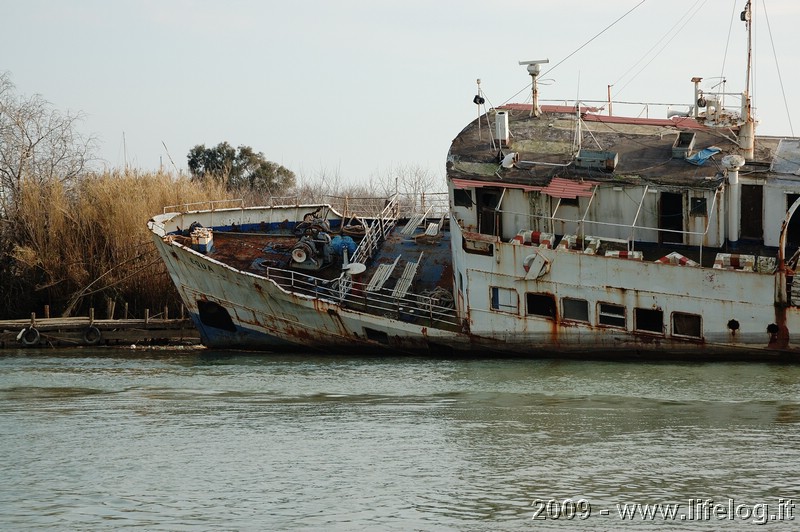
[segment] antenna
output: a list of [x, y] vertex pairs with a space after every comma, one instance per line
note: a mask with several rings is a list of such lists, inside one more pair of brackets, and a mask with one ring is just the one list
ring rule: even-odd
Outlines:
[[480, 89], [481, 79], [477, 77], [477, 93], [473, 100], [473, 102], [477, 105], [478, 117], [477, 117], [479, 140], [481, 140], [481, 125], [480, 121], [481, 113], [481, 105], [485, 104], [485, 99], [482, 95], [481, 88]]
[[752, 60], [752, 29], [753, 25], [752, 20], [753, 16], [751, 2], [752, 1], [748, 0], [744, 10], [740, 15], [741, 21], [745, 22], [748, 34], [747, 41], [747, 64], [745, 85], [745, 89], [742, 106], [742, 111], [744, 122], [740, 128], [738, 137], [739, 145], [742, 149], [742, 154], [747, 160], [752, 160], [754, 156], [755, 138], [755, 122], [752, 113], [751, 86]]
[[167, 155], [173, 167], [179, 176], [180, 172], [174, 162], [164, 141], [162, 139], [162, 144], [164, 147]]
[[519, 65], [527, 65], [527, 70], [532, 79], [532, 106], [530, 116], [534, 116], [537, 117], [541, 115], [541, 109], [538, 102], [538, 89], [537, 78], [540, 73], [541, 68], [540, 65], [549, 63], [549, 59], [542, 59], [544, 60], [519, 61]]

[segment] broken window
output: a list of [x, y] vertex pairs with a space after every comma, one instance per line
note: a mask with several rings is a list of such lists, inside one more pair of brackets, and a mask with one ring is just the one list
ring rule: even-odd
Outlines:
[[598, 308], [599, 311], [598, 316], [598, 324], [615, 327], [625, 328], [626, 324], [625, 311], [625, 306], [606, 303], [599, 303]]
[[575, 198], [562, 198], [561, 197], [559, 206], [579, 206], [579, 200], [576, 196]]
[[700, 315], [678, 312], [674, 312], [672, 315], [672, 334], [676, 336], [682, 336], [696, 338], [702, 338], [702, 320]]
[[690, 216], [699, 216], [703, 217], [707, 216], [707, 201], [705, 197], [692, 197], [690, 200]]
[[474, 204], [471, 191], [466, 189], [454, 189], [453, 196], [454, 206], [458, 206], [471, 208]]
[[584, 299], [570, 298], [564, 298], [562, 301], [562, 315], [564, 319], [586, 322], [589, 322], [588, 302]]
[[659, 309], [635, 308], [634, 310], [635, 330], [640, 331], [644, 331], [658, 333], [663, 333], [663, 311]]
[[517, 292], [512, 289], [497, 287], [491, 287], [491, 309], [505, 312], [518, 313], [518, 299]]
[[529, 315], [539, 316], [555, 320], [556, 318], [556, 305], [555, 298], [552, 294], [536, 293], [526, 293], [527, 313]]

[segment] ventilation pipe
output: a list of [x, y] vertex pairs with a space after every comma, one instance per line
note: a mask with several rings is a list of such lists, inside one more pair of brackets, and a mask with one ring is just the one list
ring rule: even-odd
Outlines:
[[741, 186], [739, 180], [739, 170], [745, 165], [745, 158], [739, 155], [732, 154], [723, 157], [722, 162], [723, 167], [727, 170], [728, 189], [727, 222], [727, 234], [729, 243], [735, 245], [738, 243], [740, 230], [741, 207]]

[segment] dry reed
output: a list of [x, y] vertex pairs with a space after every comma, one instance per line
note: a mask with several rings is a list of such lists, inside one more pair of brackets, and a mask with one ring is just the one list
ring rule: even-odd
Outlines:
[[24, 180], [10, 208], [5, 209], [0, 230], [0, 318], [21, 318], [35, 312], [40, 315], [44, 306], [49, 304], [51, 315], [85, 315], [89, 308], [105, 309], [111, 300], [119, 310], [127, 305], [131, 316], [142, 316], [145, 309], [171, 308], [170, 314], [174, 316], [180, 303], [175, 289], [152, 243], [146, 222], [166, 206], [225, 199], [243, 198], [246, 205], [293, 202], [306, 203], [328, 202], [343, 211], [348, 198], [385, 196], [400, 188], [418, 192], [429, 185], [430, 175], [413, 168], [394, 172], [363, 184], [346, 184], [338, 173], [321, 172], [314, 176], [300, 178], [296, 187], [284, 199], [250, 191], [227, 192], [222, 184], [209, 180], [201, 182], [191, 181], [188, 177], [159, 172], [111, 171], [86, 175], [68, 185], [63, 181]]
[[175, 177], [169, 174], [127, 171], [92, 174], [80, 180], [72, 190], [58, 183], [25, 182], [10, 219], [14, 229], [10, 252], [14, 268], [9, 270], [17, 279], [19, 285], [28, 287], [27, 293], [17, 296], [7, 310], [11, 318], [40, 310], [44, 304], [50, 305], [52, 314], [71, 315], [85, 313], [89, 307], [106, 308], [107, 299], [117, 302], [117, 309], [127, 302], [132, 315], [141, 314], [145, 308], [160, 309], [166, 305], [177, 306], [176, 292], [153, 246], [146, 221], [166, 205], [226, 198], [225, 188], [213, 183], [195, 183], [184, 177]]

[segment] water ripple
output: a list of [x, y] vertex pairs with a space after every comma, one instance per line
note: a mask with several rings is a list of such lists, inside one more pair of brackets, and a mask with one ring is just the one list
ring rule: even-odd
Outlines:
[[[643, 522], [622, 521], [613, 513], [602, 518], [598, 512], [624, 502], [687, 504], [697, 498], [773, 504], [794, 494], [800, 470], [800, 370], [793, 366], [726, 364], [635, 364], [543, 361], [465, 361], [324, 357], [173, 354], [168, 357], [90, 356], [83, 352], [66, 356], [0, 357], [0, 464], [5, 474], [0, 489], [0, 529], [109, 529], [136, 527], [150, 530], [377, 529], [471, 530], [549, 528], [594, 530], [641, 527]], [[590, 520], [532, 521], [537, 501], [589, 500], [595, 512]], [[715, 522], [701, 522], [691, 529], [713, 530]], [[735, 521], [724, 525], [747, 527], [749, 523]]]

